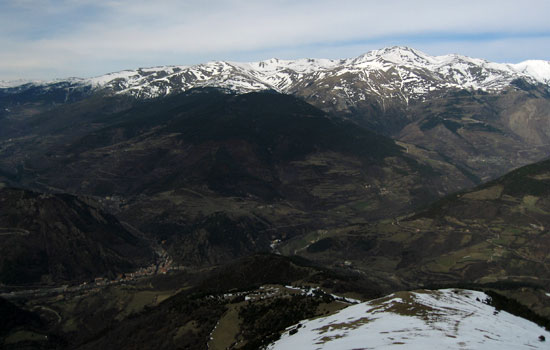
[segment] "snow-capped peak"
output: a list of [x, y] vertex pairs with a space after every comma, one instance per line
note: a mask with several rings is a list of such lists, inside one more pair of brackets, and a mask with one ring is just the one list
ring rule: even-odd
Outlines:
[[550, 84], [550, 61], [536, 60], [528, 60], [519, 63], [510, 65], [516, 72], [532, 77], [538, 81], [546, 84]]
[[415, 65], [430, 64], [432, 60], [432, 57], [418, 50], [402, 46], [395, 46], [393, 47], [385, 48], [383, 49], [370, 51], [354, 60], [356, 62], [354, 63], [378, 61], [391, 63], [397, 65]]

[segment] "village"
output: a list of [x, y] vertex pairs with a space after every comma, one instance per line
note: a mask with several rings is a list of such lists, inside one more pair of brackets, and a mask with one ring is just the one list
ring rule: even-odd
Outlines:
[[173, 260], [165, 250], [159, 247], [156, 251], [157, 258], [150, 266], [142, 267], [135, 271], [126, 273], [119, 273], [116, 278], [110, 279], [106, 277], [97, 277], [92, 281], [85, 281], [77, 285], [64, 285], [52, 288], [45, 288], [5, 291], [0, 291], [0, 298], [11, 299], [15, 299], [33, 297], [42, 297], [61, 296], [66, 294], [79, 293], [84, 291], [91, 292], [98, 292], [104, 287], [121, 284], [129, 284], [134, 283], [141, 279], [157, 275], [164, 275], [172, 271], [185, 270], [185, 266], [180, 266], [174, 265]]

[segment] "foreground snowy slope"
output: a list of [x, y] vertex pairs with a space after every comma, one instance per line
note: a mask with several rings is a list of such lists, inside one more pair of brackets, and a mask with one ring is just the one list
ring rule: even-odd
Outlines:
[[547, 344], [538, 338], [542, 335], [546, 338], [550, 337], [550, 333], [533, 323], [505, 312], [499, 312], [485, 302], [487, 295], [476, 291], [447, 289], [436, 291], [401, 292], [376, 300], [351, 306], [331, 316], [307, 321], [288, 329], [278, 341], [268, 347], [269, 350], [298, 349], [340, 350], [349, 349], [380, 349], [393, 348], [400, 345], [407, 349], [538, 349], [547, 348]]

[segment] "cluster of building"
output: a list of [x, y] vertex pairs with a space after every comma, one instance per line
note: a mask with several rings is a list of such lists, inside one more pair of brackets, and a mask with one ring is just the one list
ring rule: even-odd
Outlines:
[[164, 249], [158, 249], [157, 254], [158, 258], [156, 262], [146, 267], [140, 268], [134, 272], [118, 274], [116, 278], [112, 279], [104, 277], [97, 277], [91, 282], [84, 282], [78, 285], [71, 286], [65, 285], [53, 288], [44, 288], [32, 290], [14, 291], [4, 293], [0, 293], [0, 297], [8, 299], [18, 298], [18, 297], [63, 295], [67, 293], [86, 291], [91, 292], [99, 291], [102, 287], [110, 285], [128, 282], [129, 283], [138, 279], [159, 274], [166, 274], [170, 271], [179, 270], [184, 270], [185, 266], [179, 266], [175, 265], [172, 259]]
[[[143, 267], [133, 272], [120, 274], [113, 280], [103, 277], [98, 277], [94, 279], [93, 285], [98, 286], [103, 286], [120, 283], [133, 281], [140, 278], [160, 274], [166, 274], [170, 271], [175, 270], [183, 270], [185, 267], [175, 265], [172, 259], [164, 249], [157, 251], [158, 258], [156, 262], [146, 267]], [[82, 284], [86, 286], [86, 282]]]

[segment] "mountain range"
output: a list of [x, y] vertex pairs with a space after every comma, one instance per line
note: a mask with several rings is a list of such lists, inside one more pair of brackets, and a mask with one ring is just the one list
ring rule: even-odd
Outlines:
[[[300, 328], [313, 316], [329, 321], [348, 317], [349, 305], [404, 290], [451, 288], [481, 289], [512, 313], [550, 326], [549, 270], [547, 265], [549, 216], [550, 62], [538, 60], [506, 65], [458, 55], [433, 56], [405, 47], [391, 47], [348, 59], [270, 60], [250, 63], [214, 62], [192, 66], [168, 66], [125, 71], [88, 79], [74, 78], [49, 82], [7, 82], [0, 84], [0, 285], [0, 304], [14, 319], [0, 335], [0, 344], [7, 348], [123, 348], [258, 349], [318, 335]], [[454, 297], [450, 289], [439, 292], [401, 292], [399, 302], [387, 296], [388, 304], [368, 304], [378, 311], [387, 306], [387, 319], [410, 309], [421, 320], [436, 316], [454, 323], [462, 321], [444, 313], [464, 306], [466, 299], [455, 300], [459, 305], [419, 304], [417, 295]], [[322, 345], [338, 344], [348, 333], [332, 332]], [[495, 311], [482, 302], [469, 305], [487, 315]], [[444, 325], [450, 336], [472, 339]], [[528, 341], [540, 345], [531, 329]], [[465, 291], [460, 293], [485, 297], [482, 293]], [[507, 327], [499, 315], [492, 319]], [[365, 303], [353, 307], [365, 311]]]
[[[35, 87], [50, 89], [66, 88], [68, 93], [73, 89], [107, 90], [112, 92], [144, 98], [154, 98], [185, 91], [198, 87], [216, 87], [240, 93], [269, 90], [287, 94], [301, 94], [314, 84], [313, 88], [328, 84], [332, 87], [337, 86], [347, 95], [349, 104], [357, 103], [368, 95], [378, 95], [380, 99], [401, 99], [406, 102], [425, 99], [441, 93], [448, 88], [479, 90], [490, 92], [502, 91], [518, 78], [532, 84], [548, 84], [550, 80], [550, 61], [530, 60], [515, 64], [504, 64], [458, 55], [430, 56], [418, 50], [406, 47], [392, 47], [369, 52], [356, 58], [335, 60], [323, 59], [280, 60], [275, 58], [263, 61], [246, 63], [217, 61], [191, 66], [164, 66], [123, 71], [87, 79], [75, 78], [50, 82], [3, 82], [0, 86], [10, 92], [19, 92]], [[353, 83], [358, 80], [368, 81], [361, 94]]]
[[[296, 96], [328, 113], [351, 120], [374, 131], [437, 153], [469, 172], [481, 182], [496, 177], [514, 168], [542, 159], [550, 149], [549, 130], [547, 125], [550, 72], [550, 63], [546, 61], [527, 61], [516, 64], [502, 64], [458, 55], [430, 56], [417, 50], [405, 47], [392, 47], [369, 52], [356, 58], [336, 60], [321, 59], [283, 60], [273, 59], [254, 63], [214, 62], [192, 66], [166, 66], [124, 71], [87, 79], [72, 79], [22, 84], [18, 82], [0, 84], [0, 117], [15, 118], [19, 115], [29, 115], [60, 104], [78, 101], [96, 95], [116, 95], [148, 100], [173, 95], [199, 87], [210, 87], [237, 94], [270, 90]], [[491, 147], [496, 142], [500, 147]]]

